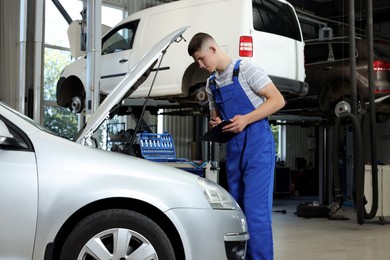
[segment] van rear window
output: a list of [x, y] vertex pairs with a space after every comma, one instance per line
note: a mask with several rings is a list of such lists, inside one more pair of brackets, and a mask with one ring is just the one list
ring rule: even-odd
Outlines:
[[253, 25], [255, 30], [260, 31], [271, 33], [291, 38], [298, 41], [302, 41], [298, 22], [294, 12], [289, 5], [275, 0], [252, 0], [253, 14]]

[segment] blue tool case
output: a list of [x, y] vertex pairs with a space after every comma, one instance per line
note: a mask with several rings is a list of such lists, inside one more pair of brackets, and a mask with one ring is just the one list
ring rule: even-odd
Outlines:
[[194, 162], [189, 160], [185, 158], [177, 158], [174, 144], [173, 139], [171, 134], [167, 133], [160, 134], [145, 132], [137, 135], [137, 143], [139, 144], [141, 156], [142, 158], [156, 162], [163, 163], [188, 172], [195, 174], [199, 176], [204, 177], [204, 164], [199, 165]]
[[141, 154], [143, 158], [154, 161], [159, 162], [177, 161], [181, 161], [186, 160], [181, 158], [176, 158], [176, 153], [174, 143], [171, 134], [165, 133], [161, 134], [151, 133], [141, 133], [137, 135], [137, 140], [140, 147]]

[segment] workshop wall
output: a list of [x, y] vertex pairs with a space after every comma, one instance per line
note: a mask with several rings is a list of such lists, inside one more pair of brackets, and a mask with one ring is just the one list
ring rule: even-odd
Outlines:
[[[175, 145], [176, 153], [176, 157], [181, 158], [193, 159], [192, 156], [192, 138], [194, 129], [193, 118], [192, 116], [165, 116], [163, 120], [163, 130], [171, 134]], [[196, 158], [199, 159], [201, 158]]]
[[304, 168], [315, 168], [316, 164], [315, 151], [316, 153], [315, 127], [309, 127], [293, 126], [291, 125], [286, 127], [286, 153], [285, 166], [290, 168], [291, 170], [295, 170], [301, 168], [300, 162], [301, 160], [296, 158], [303, 158], [306, 160], [306, 164]]

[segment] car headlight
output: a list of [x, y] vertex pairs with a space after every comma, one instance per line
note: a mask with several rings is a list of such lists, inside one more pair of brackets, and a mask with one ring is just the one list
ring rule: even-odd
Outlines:
[[199, 176], [198, 181], [199, 183], [202, 188], [204, 194], [206, 198], [210, 204], [213, 209], [234, 210], [239, 208], [239, 206], [232, 196], [224, 189], [220, 186], [213, 182], [207, 179], [200, 177]]

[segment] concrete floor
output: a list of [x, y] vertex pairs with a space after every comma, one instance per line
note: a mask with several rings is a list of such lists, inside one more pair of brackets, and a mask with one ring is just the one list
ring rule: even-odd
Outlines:
[[341, 208], [336, 215], [342, 215], [350, 219], [347, 220], [329, 220], [326, 218], [312, 218], [308, 219], [299, 217], [295, 214], [297, 205], [309, 201], [315, 200], [315, 198], [296, 197], [292, 197], [287, 199], [274, 199], [274, 211], [285, 209], [287, 214], [273, 212], [273, 229], [275, 260], [350, 260], [380, 260], [390, 259], [390, 216], [386, 218], [384, 224], [379, 222], [378, 216], [371, 220], [367, 220], [364, 225], [357, 224], [356, 215], [353, 208], [347, 207]]

